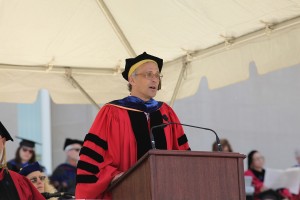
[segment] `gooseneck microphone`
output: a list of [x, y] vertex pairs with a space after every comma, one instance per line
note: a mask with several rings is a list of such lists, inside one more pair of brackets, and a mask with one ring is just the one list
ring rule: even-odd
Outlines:
[[206, 130], [213, 132], [215, 135], [218, 148], [218, 151], [222, 151], [222, 146], [220, 142], [219, 138], [216, 132], [213, 130], [209, 128], [202, 127], [191, 125], [179, 123], [174, 122], [171, 122], [167, 123], [167, 125], [174, 124], [185, 126], [195, 128]]
[[154, 136], [153, 133], [153, 129], [160, 128], [164, 128], [170, 124], [168, 123], [165, 123], [151, 127], [150, 132], [150, 136], [152, 149], [156, 149]]
[[[216, 139], [218, 150], [220, 153], [222, 150], [222, 146], [220, 142], [220, 140], [217, 133], [213, 130], [212, 129], [203, 127], [197, 126], [186, 124], [179, 123], [175, 122], [169, 122], [167, 123], [162, 123], [162, 124], [151, 127], [150, 132], [150, 137], [151, 141], [152, 149], [156, 149], [155, 146], [155, 140], [153, 134], [153, 129], [160, 128], [164, 128], [169, 125], [171, 124], [175, 124], [179, 125], [184, 126], [195, 128], [206, 130], [213, 132], [216, 138]], [[165, 121], [168, 121], [168, 117], [165, 115], [162, 116]]]

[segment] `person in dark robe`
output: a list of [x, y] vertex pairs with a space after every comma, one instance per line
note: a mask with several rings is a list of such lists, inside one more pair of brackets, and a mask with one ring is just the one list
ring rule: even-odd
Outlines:
[[21, 141], [17, 150], [16, 151], [15, 158], [7, 162], [7, 165], [8, 169], [13, 170], [11, 171], [19, 172], [21, 168], [23, 168], [29, 164], [36, 162], [35, 145], [37, 142], [27, 139], [22, 138], [18, 138], [22, 140]]
[[5, 148], [6, 141], [13, 140], [9, 133], [0, 121], [0, 200], [41, 200], [45, 199], [40, 193], [27, 178], [15, 172], [8, 169], [7, 169], [6, 165], [6, 161]]
[[[157, 91], [161, 88], [161, 82], [162, 78], [161, 71], [163, 64], [163, 60], [157, 57], [145, 53], [133, 58], [126, 59], [125, 71], [122, 74], [124, 79], [128, 82], [128, 88], [130, 92], [130, 96], [105, 104], [99, 112], [94, 121], [88, 133], [85, 137], [83, 146], [80, 152], [80, 159], [77, 166], [77, 182], [75, 194], [76, 198], [80, 199], [84, 198], [89, 199], [111, 199], [111, 194], [106, 191], [111, 182], [116, 180], [131, 167], [146, 153], [152, 148], [150, 131], [151, 127], [169, 122], [180, 122], [172, 108], [164, 102], [160, 102], [153, 99], [156, 95]], [[190, 150], [187, 138], [181, 125], [172, 124], [163, 128], [153, 129], [155, 145], [157, 149], [176, 150]]]
[[257, 200], [279, 200], [283, 199], [296, 200], [296, 198], [286, 189], [282, 189], [276, 190], [276, 191], [266, 187], [264, 184], [265, 171], [264, 166], [264, 158], [261, 154], [261, 153], [255, 150], [252, 150], [248, 155], [248, 170], [243, 174], [246, 176], [251, 176], [252, 178], [252, 185], [253, 185], [255, 189], [254, 194], [254, 199]]
[[[57, 192], [53, 185], [50, 184], [49, 181], [48, 177], [45, 175], [41, 166], [38, 162], [34, 162], [36, 163], [29, 164], [25, 167], [21, 169], [19, 173], [31, 181], [31, 182], [44, 197], [45, 197], [44, 193], [52, 194]], [[48, 198], [48, 199], [52, 200], [56, 200], [59, 198]]]
[[67, 158], [65, 163], [60, 164], [54, 171], [50, 178], [51, 182], [59, 192], [67, 192], [73, 194], [75, 193], [76, 177], [77, 164], [79, 159], [79, 151], [81, 150], [83, 143], [83, 141], [75, 139], [67, 138], [65, 141], [63, 149], [65, 153]]

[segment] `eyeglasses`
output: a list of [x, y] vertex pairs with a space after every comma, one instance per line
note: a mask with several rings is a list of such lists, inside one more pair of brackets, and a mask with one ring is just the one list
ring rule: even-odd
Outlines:
[[135, 74], [136, 75], [141, 75], [145, 77], [146, 79], [151, 80], [154, 78], [156, 79], [160, 79], [164, 76], [163, 75], [158, 73], [154, 74], [151, 72], [147, 72], [143, 73]]
[[254, 158], [253, 157], [253, 161], [260, 161], [260, 160], [264, 161], [266, 159], [262, 156]]
[[28, 148], [22, 147], [22, 149], [24, 152], [28, 152], [32, 154], [34, 151], [33, 150]]
[[74, 151], [78, 152], [82, 149], [78, 148], [73, 148], [69, 150], [76, 150]]
[[44, 181], [45, 181], [46, 176], [38, 176], [40, 177], [34, 177], [29, 180], [33, 183], [37, 183], [38, 182], [38, 178], [39, 178], [39, 180], [43, 182]]

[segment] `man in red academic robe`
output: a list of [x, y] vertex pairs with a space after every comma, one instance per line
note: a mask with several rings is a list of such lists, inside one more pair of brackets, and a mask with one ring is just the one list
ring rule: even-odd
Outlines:
[[[125, 70], [122, 74], [125, 80], [129, 81], [128, 88], [132, 95], [122, 99], [113, 101], [103, 106], [99, 112], [89, 132], [85, 137], [85, 141], [80, 153], [80, 158], [77, 168], [77, 175], [76, 198], [97, 199], [111, 199], [111, 193], [104, 191], [109, 187], [110, 183], [118, 178], [131, 167], [151, 148], [150, 129], [154, 126], [169, 122], [180, 122], [172, 108], [165, 103], [156, 101], [153, 99], [160, 88], [162, 75], [160, 74], [163, 63], [163, 59], [144, 53], [134, 58], [126, 59], [126, 63]], [[164, 128], [159, 128], [153, 129], [155, 144], [157, 149], [177, 150], [190, 150], [182, 126], [178, 125], [171, 125]]]
[[5, 166], [5, 144], [7, 140], [9, 140], [13, 141], [13, 140], [10, 135], [1, 122], [0, 123], [0, 177], [0, 200], [40, 200], [45, 199], [41, 194], [33, 185], [27, 178], [17, 173], [7, 169]]

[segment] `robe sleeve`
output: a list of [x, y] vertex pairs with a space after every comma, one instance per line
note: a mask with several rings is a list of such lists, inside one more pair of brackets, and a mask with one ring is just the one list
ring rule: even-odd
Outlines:
[[245, 171], [244, 175], [247, 176], [251, 176], [252, 178], [252, 185], [255, 189], [255, 193], [254, 191], [255, 195], [256, 195], [262, 192], [261, 191], [261, 190], [263, 186], [264, 185], [262, 181], [260, 181], [250, 170], [246, 170], [248, 171]]
[[10, 171], [10, 173], [11, 177], [14, 182], [20, 198], [20, 200], [34, 200], [41, 199], [41, 200], [45, 199], [41, 194], [30, 181], [30, 180], [26, 178], [26, 177], [12, 171]]
[[83, 146], [80, 152], [80, 159], [77, 166], [76, 187], [75, 194], [76, 198], [94, 199], [103, 198], [103, 193], [108, 187], [112, 180], [117, 174], [122, 173], [118, 169], [118, 164], [114, 161], [120, 158], [114, 158], [111, 153], [111, 151], [114, 151], [114, 147], [118, 144], [116, 141], [110, 139], [114, 133], [118, 133], [120, 131], [119, 126], [119, 118], [117, 117], [118, 113], [113, 108], [113, 106], [105, 105], [99, 112], [89, 132], [85, 137]]
[[[173, 142], [172, 149], [175, 150], [191, 150], [188, 143], [188, 140], [182, 126], [177, 124], [173, 124], [167, 127], [171, 129], [172, 130], [170, 130], [173, 137]], [[167, 113], [166, 113], [169, 119], [168, 120], [168, 121], [177, 123], [181, 123], [179, 120], [179, 119], [174, 111], [171, 107], [166, 104], [165, 105], [167, 108]], [[162, 114], [164, 114], [163, 112]]]

